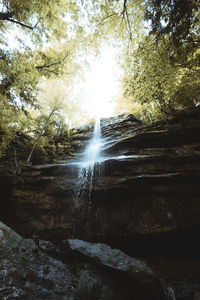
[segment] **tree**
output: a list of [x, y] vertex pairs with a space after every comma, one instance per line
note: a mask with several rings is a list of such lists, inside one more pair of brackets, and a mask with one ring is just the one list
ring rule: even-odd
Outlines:
[[[79, 117], [85, 119], [85, 112], [76, 112], [79, 107], [79, 89], [70, 100], [69, 92], [70, 88], [66, 89], [64, 85], [72, 86], [73, 78], [76, 84], [76, 75], [81, 73], [77, 66], [83, 64], [83, 56], [92, 51], [98, 53], [99, 46], [103, 40], [109, 39], [110, 43], [123, 47], [124, 51], [120, 58], [124, 70], [123, 83], [123, 93], [130, 109], [137, 110], [137, 115], [150, 121], [161, 116], [170, 116], [185, 108], [192, 107], [198, 102], [200, 97], [199, 88], [200, 57], [199, 42], [199, 1], [189, 0], [135, 0], [73, 1], [58, 0], [42, 1], [2, 0], [0, 11], [0, 41], [3, 46], [0, 52], [0, 83], [1, 117], [4, 121], [10, 113], [10, 119], [5, 124], [0, 120], [0, 134], [2, 141], [0, 154], [4, 155], [15, 138], [17, 130], [32, 134], [32, 144], [33, 150], [29, 149], [30, 160], [34, 149], [36, 150], [40, 143], [47, 144], [51, 139], [50, 134], [54, 135], [56, 126], [63, 126], [63, 120], [72, 120], [79, 123]], [[32, 40], [32, 46], [21, 41], [17, 49], [6, 47], [5, 39], [10, 30], [16, 32], [16, 28], [25, 32]], [[63, 86], [59, 93], [68, 100], [67, 110], [61, 111], [57, 106], [49, 108], [43, 113], [41, 109], [41, 100], [56, 99], [56, 85]], [[23, 120], [27, 120], [27, 125], [22, 126]], [[41, 87], [45, 81], [45, 93]], [[5, 135], [9, 137], [6, 142]]]
[[194, 58], [188, 57], [188, 62], [189, 60], [192, 68], [185, 67], [184, 65], [172, 63], [171, 56], [173, 56], [172, 50], [166, 39], [157, 41], [153, 36], [145, 37], [145, 38], [132, 53], [133, 54], [127, 56], [126, 62], [124, 66], [125, 74], [123, 81], [124, 93], [126, 97], [131, 97], [133, 102], [138, 102], [144, 105], [150, 105], [150, 110], [159, 111], [165, 116], [175, 115], [180, 110], [190, 107], [194, 107], [198, 100], [200, 94], [199, 67], [192, 65], [192, 61]]
[[[74, 42], [66, 39], [66, 43], [60, 42], [55, 38], [60, 38], [62, 34], [66, 36], [65, 28], [66, 23], [62, 18], [64, 15], [64, 6], [59, 8], [63, 10], [63, 14], [59, 13], [58, 4], [62, 4], [62, 1], [57, 1], [54, 4], [56, 8], [56, 14], [55, 19], [60, 18], [64, 25], [62, 27], [60, 22], [45, 28], [47, 35], [53, 34], [53, 28], [58, 31], [54, 38], [54, 43], [49, 44], [42, 48], [32, 48], [22, 45], [22, 49], [7, 49], [3, 46], [0, 50], [0, 98], [2, 109], [1, 116], [2, 122], [10, 112], [10, 117], [6, 123], [7, 127], [2, 124], [1, 129], [2, 142], [0, 148], [0, 157], [5, 155], [11, 141], [11, 136], [14, 140], [15, 131], [13, 126], [8, 124], [18, 124], [15, 130], [19, 130], [20, 126], [20, 113], [28, 114], [28, 111], [30, 107], [38, 108], [38, 84], [42, 78], [52, 78], [59, 77], [66, 74], [69, 78], [73, 63], [73, 48]], [[6, 9], [10, 11], [11, 7], [15, 7], [14, 13], [16, 12], [19, 6], [20, 11], [15, 14], [16, 20], [22, 20], [24, 15], [24, 22], [35, 18], [34, 8], [28, 8], [28, 2], [24, 3], [24, 1], [20, 7], [20, 1], [12, 1], [8, 3], [3, 1], [2, 9], [5, 18]], [[4, 18], [0, 23], [1, 34], [3, 32], [9, 31], [10, 27]], [[46, 2], [40, 3], [36, 1], [34, 5], [45, 5], [52, 12], [55, 10]], [[35, 38], [39, 33], [38, 28], [30, 32]], [[46, 23], [50, 22], [50, 14], [45, 21]], [[44, 37], [40, 34], [40, 43]], [[7, 134], [7, 143], [4, 138]], [[33, 9], [33, 15], [29, 10]], [[26, 26], [24, 30], [29, 30]], [[0, 18], [3, 18], [1, 13]], [[27, 15], [25, 12], [27, 9]]]
[[32, 148], [29, 155], [27, 159], [27, 163], [29, 163], [31, 159], [33, 152], [41, 136], [43, 135], [46, 128], [46, 127], [50, 121], [55, 112], [59, 110], [61, 106], [61, 103], [55, 103], [50, 112], [48, 116], [47, 115], [44, 123], [38, 134], [38, 135], [35, 140], [33, 144]]
[[67, 1], [63, 0], [57, 0], [43, 1], [37, 0], [33, 1], [29, 0], [24, 1], [18, 0], [1, 0], [0, 22], [0, 26], [1, 30], [5, 30], [8, 28], [8, 24], [15, 24], [24, 29], [31, 31], [32, 37], [37, 39], [36, 40], [41, 42], [44, 35], [48, 38], [52, 35], [57, 38], [63, 37], [67, 30], [66, 25], [68, 24], [64, 21], [64, 17], [69, 7]]
[[147, 0], [145, 18], [151, 22], [151, 34], [157, 35], [159, 37], [166, 35], [171, 39], [176, 47], [182, 46], [182, 43], [199, 43], [199, 16], [200, 0], [150, 0], [149, 2]]

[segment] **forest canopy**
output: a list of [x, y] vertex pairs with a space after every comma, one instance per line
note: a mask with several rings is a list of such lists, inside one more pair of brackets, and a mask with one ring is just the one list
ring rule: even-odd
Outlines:
[[193, 109], [200, 101], [200, 0], [87, 0], [50, 0], [46, 1], [0, 0], [0, 80], [0, 158], [14, 156], [15, 162], [20, 139], [24, 141], [24, 156], [30, 162], [33, 151], [45, 155], [55, 155], [60, 140], [69, 134], [69, 122], [78, 125], [78, 121], [91, 122], [87, 118], [87, 111], [80, 111], [80, 97], [73, 97], [72, 89], [78, 90], [77, 78], [81, 77], [87, 67], [87, 56], [92, 54], [98, 55], [103, 44], [111, 44], [119, 55], [118, 62], [122, 70], [120, 81], [120, 91], [116, 98], [116, 113], [130, 112], [146, 122], [169, 118], [186, 109]]

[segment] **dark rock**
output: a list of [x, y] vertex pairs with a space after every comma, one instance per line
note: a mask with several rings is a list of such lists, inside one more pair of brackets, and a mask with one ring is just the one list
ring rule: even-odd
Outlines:
[[[102, 120], [102, 135], [106, 139], [105, 148], [105, 162], [101, 164], [100, 177], [93, 178], [92, 205], [88, 206], [88, 201], [83, 202], [81, 209], [77, 207], [75, 193], [77, 183], [78, 165], [72, 161], [57, 164], [25, 167], [21, 175], [21, 180], [14, 184], [15, 189], [2, 200], [4, 213], [1, 220], [25, 236], [37, 234], [43, 239], [61, 239], [74, 236], [83, 239], [100, 238], [107, 241], [112, 238], [122, 238], [137, 234], [150, 234], [182, 230], [186, 230], [192, 227], [200, 225], [200, 207], [199, 203], [200, 191], [199, 183], [200, 175], [200, 145], [199, 141], [200, 125], [200, 111], [190, 114], [186, 114], [167, 123], [161, 122], [148, 126], [142, 124], [131, 115], [123, 115], [109, 119]], [[82, 135], [91, 136], [92, 126], [81, 131], [77, 129], [72, 136], [75, 140]], [[1, 169], [2, 177], [5, 181], [7, 176]], [[115, 156], [107, 156], [114, 151]], [[88, 193], [87, 189], [84, 193]]]
[[183, 257], [185, 258], [177, 257], [169, 258], [167, 257], [158, 259], [154, 259], [152, 263], [156, 272], [160, 277], [165, 278], [164, 280], [160, 280], [166, 295], [169, 294], [174, 294], [174, 298], [169, 298], [171, 299], [182, 300], [186, 300], [195, 299], [194, 295], [200, 293], [200, 260], [198, 259]]
[[[77, 129], [72, 132], [69, 158], [74, 160], [49, 165], [26, 166], [19, 176], [14, 176], [0, 167], [1, 190], [5, 193], [1, 197], [0, 206], [1, 220], [22, 235], [28, 237], [33, 237], [38, 245], [31, 240], [25, 242], [31, 244], [25, 252], [30, 254], [27, 265], [31, 266], [30, 270], [26, 267], [20, 268], [23, 259], [19, 254], [19, 266], [14, 265], [12, 254], [4, 264], [17, 275], [11, 281], [16, 280], [16, 285], [10, 285], [3, 293], [12, 293], [20, 296], [26, 289], [20, 276], [27, 278], [35, 299], [45, 298], [50, 299], [56, 296], [54, 288], [51, 293], [47, 290], [53, 277], [46, 277], [38, 279], [38, 274], [31, 264], [31, 258], [38, 261], [37, 270], [43, 263], [43, 256], [49, 265], [53, 259], [52, 272], [67, 276], [69, 290], [65, 290], [55, 281], [56, 291], [60, 289], [78, 299], [98, 299], [105, 289], [106, 293], [103, 299], [134, 299], [129, 296], [134, 294], [137, 299], [145, 299], [144, 282], [139, 283], [123, 270], [118, 270], [117, 267], [106, 266], [107, 262], [93, 257], [89, 262], [87, 257], [87, 268], [84, 267], [86, 256], [82, 259], [79, 251], [72, 251], [62, 246], [58, 247], [48, 242], [41, 242], [40, 239], [46, 239], [59, 243], [62, 239], [71, 238], [78, 238], [92, 241], [105, 242], [122, 250], [131, 256], [151, 258], [166, 256], [191, 257], [195, 254], [195, 259], [199, 260], [200, 247], [198, 245], [198, 237], [200, 233], [200, 188], [199, 184], [200, 174], [200, 110], [193, 113], [186, 113], [168, 122], [159, 122], [146, 126], [129, 114], [101, 121], [102, 137], [105, 141], [104, 148], [104, 164], [96, 164], [94, 174], [90, 204], [87, 198], [77, 202], [76, 194], [78, 169], [77, 161], [81, 156], [82, 151], [92, 134], [92, 126], [84, 129]], [[172, 276], [157, 272], [168, 283], [167, 287], [172, 287], [177, 299], [192, 299], [198, 295], [199, 283], [192, 272], [191, 278], [184, 276], [174, 276], [174, 271]], [[66, 257], [73, 260], [74, 254], [75, 276], [72, 271]], [[60, 261], [68, 267], [67, 273], [60, 267]], [[89, 194], [89, 188], [85, 186], [84, 195]], [[74, 295], [74, 285], [80, 293]], [[86, 281], [90, 281], [93, 288], [87, 286]], [[121, 286], [118, 290], [119, 297], [116, 296], [117, 285]], [[12, 245], [16, 245], [15, 237]], [[75, 262], [80, 259], [77, 266]], [[44, 273], [49, 271], [45, 268]]]
[[146, 283], [154, 284], [157, 278], [154, 272], [143, 262], [137, 259], [131, 257], [127, 255], [121, 251], [117, 249], [111, 249], [111, 247], [105, 244], [99, 243], [98, 244], [85, 242], [85, 241], [73, 239], [70, 239], [66, 241], [71, 250], [76, 251], [90, 258], [100, 265], [116, 270], [127, 273], [129, 275], [133, 278], [141, 282]]
[[[119, 274], [104, 272], [97, 268], [90, 262], [82, 260], [73, 260], [71, 255], [69, 264], [69, 257], [70, 253], [62, 248], [62, 252], [49, 242], [39, 241], [39, 247], [32, 239], [24, 239], [2, 223], [0, 223], [0, 241], [1, 245], [0, 252], [0, 297], [2, 300], [11, 299], [60, 299], [84, 299], [106, 299], [129, 300], [133, 297], [138, 297], [142, 300], [158, 300], [163, 299], [158, 297], [158, 291], [151, 291], [151, 294], [144, 293], [141, 287], [145, 288], [146, 284], [139, 285], [139, 290], [137, 284], [131, 279], [128, 280], [121, 278], [121, 283]], [[140, 266], [151, 275], [153, 276], [153, 272], [141, 263]], [[71, 239], [70, 244], [74, 243]]]
[[[131, 257], [127, 255], [121, 251], [117, 249], [111, 249], [111, 247], [105, 244], [100, 243], [96, 244], [94, 243], [90, 243], [80, 240], [69, 239], [64, 242], [71, 250], [80, 255], [87, 258], [98, 266], [107, 270], [111, 270], [115, 272], [120, 277], [128, 281], [126, 282], [132, 281], [132, 284], [140, 297], [147, 297], [147, 299], [159, 299], [159, 300], [164, 298], [162, 289], [160, 283], [153, 270], [148, 267], [145, 263], [140, 260]], [[145, 290], [144, 295], [141, 291], [142, 285]], [[139, 285], [139, 291], [137, 291]]]

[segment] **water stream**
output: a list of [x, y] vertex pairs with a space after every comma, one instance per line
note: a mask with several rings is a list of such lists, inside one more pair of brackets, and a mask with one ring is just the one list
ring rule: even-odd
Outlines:
[[92, 188], [94, 173], [99, 173], [100, 171], [101, 150], [102, 146], [101, 132], [100, 123], [100, 119], [98, 119], [95, 124], [94, 127], [93, 135], [91, 139], [85, 149], [82, 156], [81, 160], [78, 164], [78, 176], [77, 180], [76, 201], [76, 203], [79, 207], [87, 196], [87, 201], [90, 206], [91, 204], [91, 198]]
[[[91, 138], [86, 146], [81, 158], [79, 161], [67, 163], [70, 165], [75, 166], [77, 171], [77, 175], [76, 190], [74, 199], [75, 203], [76, 211], [74, 222], [74, 234], [76, 234], [76, 226], [79, 226], [79, 223], [84, 224], [86, 233], [89, 239], [92, 234], [93, 228], [93, 223], [92, 219], [98, 217], [98, 210], [94, 212], [92, 195], [93, 181], [96, 176], [95, 181], [101, 178], [101, 169], [105, 161], [109, 159], [115, 159], [119, 160], [137, 158], [145, 158], [149, 155], [130, 155], [108, 156], [103, 156], [103, 149], [105, 145], [105, 140], [101, 136], [101, 132], [100, 119], [98, 119], [95, 124], [93, 133]], [[174, 289], [163, 280], [161, 280], [161, 285], [163, 289], [166, 299], [171, 300], [176, 300], [175, 292]]]
[[164, 293], [167, 298], [167, 300], [176, 300], [175, 292], [173, 288], [169, 285], [162, 279], [161, 280], [161, 285], [163, 289]]
[[94, 176], [97, 182], [98, 178], [100, 181], [100, 176], [102, 172], [104, 163], [107, 160], [119, 160], [137, 158], [144, 158], [148, 156], [144, 155], [130, 155], [108, 156], [103, 155], [103, 149], [106, 143], [106, 139], [102, 139], [101, 132], [100, 119], [98, 119], [95, 124], [92, 136], [85, 148], [81, 157], [80, 161], [72, 161], [67, 163], [67, 165], [72, 165], [76, 169], [77, 178], [74, 203], [76, 208], [80, 208], [86, 205], [92, 205], [92, 200], [91, 198], [92, 194], [93, 182]]

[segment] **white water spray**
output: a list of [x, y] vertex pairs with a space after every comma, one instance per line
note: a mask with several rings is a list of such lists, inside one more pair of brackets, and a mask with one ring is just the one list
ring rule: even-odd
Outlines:
[[176, 300], [174, 289], [170, 286], [163, 280], [161, 280], [161, 285], [163, 288], [164, 293], [168, 300]]
[[176, 300], [176, 299], [173, 288], [172, 287], [168, 287], [166, 288], [167, 290], [167, 295], [169, 300]]
[[91, 140], [86, 148], [84, 152], [83, 161], [83, 163], [90, 165], [94, 165], [96, 161], [100, 158], [101, 146], [102, 146], [101, 139], [101, 138], [100, 119], [98, 119], [95, 124], [94, 129], [93, 136]]
[[[78, 206], [80, 206], [85, 197], [85, 193], [87, 193], [88, 204], [90, 205], [91, 203], [91, 199], [92, 185], [95, 167], [95, 164], [100, 160], [101, 156], [101, 151], [102, 143], [101, 136], [100, 119], [98, 119], [95, 124], [92, 138], [91, 139], [86, 147], [85, 152], [84, 150], [83, 156], [79, 164], [78, 178], [77, 183], [77, 201]], [[89, 192], [85, 191], [88, 190]]]

